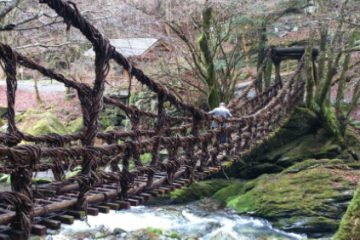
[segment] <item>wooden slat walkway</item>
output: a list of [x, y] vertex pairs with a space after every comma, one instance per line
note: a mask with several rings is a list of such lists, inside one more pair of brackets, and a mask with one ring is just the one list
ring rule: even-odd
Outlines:
[[[175, 174], [175, 181], [170, 185], [166, 185], [166, 172], [156, 174], [150, 191], [146, 190], [146, 176], [140, 176], [135, 179], [134, 184], [128, 191], [128, 199], [122, 200], [118, 199], [119, 190], [118, 183], [111, 183], [105, 184], [90, 191], [87, 198], [89, 204], [87, 211], [87, 215], [97, 215], [100, 213], [108, 213], [112, 210], [120, 210], [125, 209], [142, 204], [154, 197], [159, 196], [163, 196], [174, 190], [191, 184], [190, 179], [182, 178], [185, 172], [185, 166]], [[34, 220], [32, 228], [32, 234], [42, 236], [47, 234], [47, 229], [51, 229], [56, 230], [60, 228], [62, 224], [71, 224], [76, 220], [80, 220], [85, 218], [85, 212], [74, 210], [73, 209], [77, 201], [78, 191], [71, 191], [69, 192], [51, 197], [35, 198], [33, 214]], [[26, 239], [26, 234], [20, 231], [12, 229], [8, 224], [12, 222], [16, 216], [16, 212], [4, 205], [0, 205], [0, 240], [5, 239]], [[195, 172], [195, 180], [202, 180], [211, 175], [219, 172], [222, 167], [208, 167], [202, 172]]]

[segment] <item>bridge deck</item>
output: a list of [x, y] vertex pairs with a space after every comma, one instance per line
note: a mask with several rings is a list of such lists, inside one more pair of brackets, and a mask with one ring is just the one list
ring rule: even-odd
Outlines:
[[[108, 183], [101, 186], [97, 187], [90, 191], [86, 198], [89, 204], [87, 211], [87, 215], [96, 215], [99, 213], [108, 213], [112, 210], [120, 210], [125, 209], [142, 204], [154, 197], [158, 196], [162, 196], [174, 190], [190, 184], [190, 180], [182, 177], [186, 170], [183, 166], [175, 175], [175, 181], [171, 184], [164, 184], [166, 181], [166, 172], [160, 172], [155, 175], [153, 184], [150, 190], [146, 191], [147, 176], [140, 176], [135, 179], [134, 184], [128, 191], [128, 198], [124, 200], [119, 200], [119, 188], [118, 183]], [[32, 234], [42, 236], [47, 234], [47, 229], [51, 229], [56, 230], [60, 228], [62, 224], [72, 224], [75, 219], [81, 220], [85, 218], [85, 211], [74, 210], [73, 208], [77, 202], [79, 191], [70, 191], [70, 192], [50, 197], [38, 197], [34, 198], [34, 209], [32, 215], [34, 219], [32, 227]], [[26, 234], [19, 230], [15, 230], [6, 224], [12, 222], [16, 216], [15, 211], [10, 207], [0, 203], [0, 240], [17, 238], [26, 239]], [[212, 174], [218, 173], [221, 167], [208, 167], [202, 172], [195, 172], [195, 180], [202, 180]], [[43, 190], [50, 191], [46, 186], [40, 186], [38, 190]]]
[[[156, 174], [150, 191], [144, 191], [146, 186], [147, 176], [140, 176], [135, 179], [134, 184], [128, 191], [128, 199], [123, 200], [119, 200], [119, 187], [117, 183], [110, 183], [97, 187], [90, 191], [86, 198], [89, 204], [87, 211], [87, 215], [96, 215], [99, 213], [109, 213], [110, 210], [120, 210], [125, 209], [142, 204], [154, 197], [158, 196], [162, 196], [174, 190], [190, 184], [190, 180], [182, 177], [186, 168], [182, 168], [176, 173], [175, 180], [172, 185], [164, 184], [166, 181], [166, 172], [161, 172]], [[47, 229], [59, 229], [62, 224], [72, 224], [75, 219], [84, 219], [85, 215], [85, 211], [79, 211], [73, 209], [77, 201], [79, 191], [72, 191], [67, 193], [50, 197], [35, 198], [33, 214], [34, 219], [32, 229], [32, 234], [42, 236], [47, 234]], [[0, 239], [13, 239], [14, 237], [24, 239], [26, 234], [18, 230], [13, 229], [7, 225], [13, 221], [16, 215], [15, 211], [7, 205], [0, 204]], [[220, 171], [220, 167], [208, 167], [202, 172], [195, 172], [195, 180], [202, 180], [210, 175]]]

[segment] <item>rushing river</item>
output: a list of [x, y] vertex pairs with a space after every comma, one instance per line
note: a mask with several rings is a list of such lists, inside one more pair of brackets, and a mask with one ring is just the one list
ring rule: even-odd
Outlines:
[[170, 205], [156, 206], [156, 205], [133, 207], [129, 210], [113, 211], [109, 214], [100, 214], [97, 216], [89, 216], [87, 222], [81, 221], [77, 221], [72, 225], [62, 225], [62, 229], [58, 232], [54, 232], [45, 239], [49, 239], [120, 239], [182, 239], [227, 240], [285, 240], [306, 239], [306, 235], [300, 235], [281, 231], [272, 227], [270, 223], [264, 220], [245, 216], [240, 216], [230, 210], [217, 207], [211, 202], [202, 201], [183, 205]]

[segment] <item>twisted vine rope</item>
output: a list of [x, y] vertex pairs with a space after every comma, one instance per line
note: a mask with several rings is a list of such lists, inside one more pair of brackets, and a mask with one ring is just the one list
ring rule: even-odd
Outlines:
[[[208, 166], [219, 165], [218, 159], [219, 153], [223, 150], [241, 155], [246, 154], [271, 136], [284, 122], [303, 97], [305, 81], [300, 75], [304, 65], [304, 58], [300, 60], [297, 68], [291, 77], [284, 83], [277, 81], [266, 91], [241, 105], [237, 100], [233, 105], [234, 111], [242, 116], [225, 120], [231, 122], [231, 126], [210, 130], [211, 121], [225, 122], [224, 119], [214, 117], [194, 106], [180, 101], [163, 86], [148, 77], [140, 70], [130, 64], [89, 21], [80, 14], [75, 4], [61, 0], [40, 0], [40, 3], [46, 4], [62, 17], [67, 25], [78, 28], [92, 44], [96, 55], [95, 62], [95, 78], [93, 86], [73, 81], [54, 71], [44, 67], [15, 51], [10, 46], [0, 43], [0, 55], [7, 78], [7, 110], [8, 128], [6, 133], [0, 135], [0, 172], [11, 173], [12, 192], [0, 192], [0, 201], [13, 206], [17, 215], [14, 224], [29, 235], [31, 228], [31, 212], [33, 207], [32, 172], [52, 170], [57, 181], [48, 187], [57, 188], [71, 184], [77, 184], [79, 192], [76, 208], [87, 211], [87, 192], [107, 181], [120, 183], [119, 197], [125, 199], [137, 176], [144, 176], [147, 180], [147, 190], [152, 188], [154, 176], [157, 172], [166, 172], [167, 183], [171, 184], [174, 180], [174, 175], [181, 167], [185, 167], [186, 178], [193, 179], [195, 170], [201, 170]], [[16, 68], [17, 64], [38, 71], [48, 78], [56, 80], [77, 91], [81, 106], [84, 127], [77, 133], [66, 135], [50, 134], [39, 136], [33, 136], [19, 131], [16, 126], [15, 118]], [[135, 107], [126, 105], [115, 99], [104, 97], [105, 82], [109, 69], [109, 62], [112, 58], [140, 82], [158, 95], [158, 110], [157, 114], [139, 110]], [[99, 132], [99, 115], [105, 103], [122, 109], [127, 115], [132, 125], [131, 131], [119, 131]], [[171, 116], [166, 112], [165, 103], [169, 103], [181, 110], [186, 111], [186, 115], [179, 117]], [[64, 179], [64, 172], [74, 166], [81, 166], [81, 172], [72, 178]], [[145, 166], [140, 159], [140, 154], [151, 153], [153, 159]], [[142, 118], [155, 123], [154, 129], [143, 129], [141, 125]], [[231, 139], [229, 143], [220, 145], [219, 138], [226, 132]], [[95, 145], [95, 138], [106, 140], [106, 145]], [[167, 150], [167, 159], [161, 159], [160, 150]], [[105, 166], [110, 166], [111, 171], [105, 171]], [[22, 139], [29, 143], [19, 145]], [[129, 168], [132, 161], [135, 167]], [[123, 140], [122, 145], [117, 142]], [[77, 145], [80, 140], [81, 146]]]

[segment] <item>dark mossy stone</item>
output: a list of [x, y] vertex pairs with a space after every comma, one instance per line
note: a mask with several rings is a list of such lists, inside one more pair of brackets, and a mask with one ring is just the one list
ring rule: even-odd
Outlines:
[[342, 240], [355, 239], [359, 239], [360, 235], [360, 185], [358, 185], [356, 192], [353, 197], [347, 209], [345, 214], [342, 219], [338, 230], [335, 236], [334, 235], [334, 240]]
[[180, 189], [178, 189], [171, 193], [172, 204], [173, 203], [177, 204], [180, 203], [184, 203], [202, 199], [206, 197], [210, 197], [218, 191], [223, 188], [231, 184], [231, 182], [227, 180], [221, 179], [212, 179], [214, 180], [210, 180], [198, 182], [194, 183], [187, 187]]
[[264, 218], [269, 220], [278, 228], [298, 233], [306, 233], [311, 237], [326, 236], [335, 232], [348, 203], [352, 196], [355, 182], [352, 179], [360, 177], [360, 171], [357, 164], [353, 163], [354, 167], [347, 166], [346, 162], [340, 159], [309, 159], [298, 163], [284, 170], [280, 173], [263, 175], [255, 179], [246, 182], [233, 180], [231, 184], [215, 193], [212, 197], [224, 203], [241, 214], [246, 214]]
[[7, 112], [7, 108], [5, 107], [0, 106], [0, 119], [4, 117], [6, 112]]

